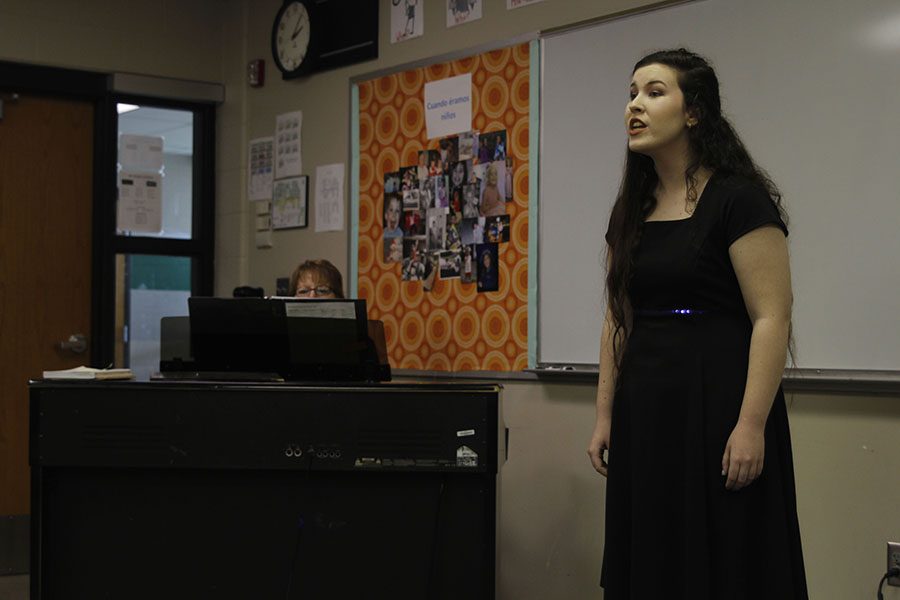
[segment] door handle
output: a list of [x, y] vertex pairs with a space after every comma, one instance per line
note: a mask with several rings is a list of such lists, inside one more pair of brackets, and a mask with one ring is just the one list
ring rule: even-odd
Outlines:
[[59, 349], [70, 351], [77, 354], [82, 354], [87, 350], [88, 346], [87, 336], [80, 334], [73, 334], [69, 336], [68, 340], [59, 342]]

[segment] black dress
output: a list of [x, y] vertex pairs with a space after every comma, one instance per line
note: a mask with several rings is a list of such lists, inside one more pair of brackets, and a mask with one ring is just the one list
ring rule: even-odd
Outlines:
[[741, 491], [727, 491], [721, 471], [722, 454], [739, 415], [745, 386], [752, 325], [727, 251], [731, 243], [746, 233], [764, 225], [775, 225], [788, 232], [768, 194], [744, 180], [716, 174], [709, 181], [692, 216], [684, 220], [645, 223], [637, 249], [629, 296], [635, 315], [613, 403], [606, 501], [606, 534], [601, 581], [605, 600], [668, 599], [713, 600], [806, 600], [807, 594], [798, 523], [789, 429], [783, 393], [779, 388], [766, 424], [764, 468], [759, 478]]

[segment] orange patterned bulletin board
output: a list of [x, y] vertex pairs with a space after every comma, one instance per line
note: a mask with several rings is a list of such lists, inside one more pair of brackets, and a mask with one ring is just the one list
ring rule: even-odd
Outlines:
[[[382, 76], [355, 84], [354, 100], [359, 108], [352, 135], [358, 136], [358, 155], [354, 148], [353, 209], [358, 220], [356, 239], [356, 295], [367, 300], [369, 317], [384, 322], [390, 362], [393, 368], [438, 371], [521, 371], [528, 367], [528, 301], [530, 90], [530, 45], [526, 43]], [[425, 124], [424, 83], [468, 73], [472, 74], [472, 131], [444, 138], [428, 139]]]

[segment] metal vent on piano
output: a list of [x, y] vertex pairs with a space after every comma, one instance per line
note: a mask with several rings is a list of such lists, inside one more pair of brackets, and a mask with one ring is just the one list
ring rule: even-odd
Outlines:
[[82, 445], [84, 449], [89, 450], [112, 449], [120, 451], [154, 451], [165, 452], [167, 448], [165, 427], [150, 425], [85, 425], [82, 430]]
[[359, 432], [358, 445], [358, 451], [361, 455], [428, 458], [440, 458], [442, 449], [442, 436], [440, 430], [402, 430], [380, 429], [364, 429]]

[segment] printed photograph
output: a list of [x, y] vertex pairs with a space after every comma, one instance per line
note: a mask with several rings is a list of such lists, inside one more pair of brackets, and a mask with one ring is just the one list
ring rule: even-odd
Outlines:
[[474, 157], [473, 152], [475, 145], [476, 133], [471, 131], [458, 134], [458, 157], [460, 161], [469, 161]]
[[398, 192], [400, 191], [400, 172], [392, 172], [384, 174], [384, 193], [386, 194]]
[[451, 164], [458, 161], [458, 136], [455, 136], [440, 139], [439, 146], [439, 153], [444, 171], [448, 171]]
[[493, 149], [488, 146], [489, 139], [491, 139], [491, 134], [485, 133], [476, 133], [476, 145], [474, 151], [474, 155], [473, 159], [476, 164], [484, 164], [493, 161]]
[[484, 179], [482, 180], [480, 204], [479, 205], [479, 214], [482, 216], [493, 216], [506, 214], [505, 185], [505, 161], [495, 161], [483, 165], [484, 171]]
[[424, 279], [425, 275], [425, 240], [420, 238], [404, 239], [403, 244], [403, 256], [401, 272], [401, 279], [404, 281], [420, 281]]
[[429, 176], [428, 171], [429, 158], [427, 150], [422, 150], [418, 152], [417, 165], [417, 176], [420, 182], [424, 180]]
[[459, 187], [469, 182], [468, 179], [468, 165], [467, 161], [458, 161], [451, 164], [449, 170], [450, 188]]
[[418, 178], [417, 167], [413, 166], [401, 167], [400, 171], [401, 187], [402, 192], [413, 188], [418, 187]]
[[419, 193], [419, 201], [421, 209], [429, 209], [435, 207], [434, 199], [435, 195], [434, 190], [434, 183], [433, 178], [428, 177], [420, 182]]
[[404, 237], [414, 237], [421, 236], [424, 241], [425, 229], [425, 222], [423, 212], [419, 210], [412, 210], [410, 211], [404, 211], [403, 215], [402, 228]]
[[448, 217], [446, 229], [446, 238], [445, 247], [449, 250], [459, 252], [462, 244], [459, 229], [459, 223], [452, 220], [453, 219]]
[[420, 201], [420, 193], [418, 188], [417, 187], [402, 191], [403, 205], [403, 210], [416, 210], [421, 208]]
[[458, 223], [462, 217], [463, 195], [463, 191], [462, 187], [452, 187], [450, 195], [450, 203], [449, 207], [451, 219]]
[[481, 189], [481, 185], [485, 177], [487, 167], [490, 163], [490, 161], [483, 163], [477, 162], [473, 162], [473, 165], [471, 169], [471, 174], [468, 182], [478, 184], [477, 192], [480, 196]]
[[428, 241], [427, 248], [428, 251], [441, 251], [445, 249], [446, 237], [446, 218], [447, 214], [446, 209], [438, 208], [428, 210], [426, 214], [427, 226], [427, 237]]
[[502, 130], [481, 134], [481, 139], [485, 139], [487, 152], [485, 154], [486, 159], [479, 162], [488, 162], [492, 161], [505, 160], [507, 153], [506, 148], [507, 134], [506, 130]]
[[464, 245], [481, 244], [485, 241], [484, 237], [485, 221], [485, 217], [478, 217], [474, 218], [463, 218], [460, 228], [461, 240]]
[[444, 170], [439, 150], [427, 150], [422, 152], [427, 153], [428, 169], [428, 176], [431, 177], [442, 175]]
[[462, 247], [461, 260], [461, 271], [460, 278], [461, 282], [467, 284], [475, 282], [475, 275], [476, 271], [475, 266], [475, 245], [466, 245]]
[[443, 175], [432, 178], [434, 185], [435, 196], [434, 201], [434, 206], [437, 208], [449, 208], [449, 199], [448, 178], [446, 175]]
[[479, 184], [477, 183], [462, 186], [463, 204], [463, 218], [474, 218], [479, 216]]
[[383, 259], [385, 263], [402, 263], [403, 255], [403, 237], [394, 237], [392, 238], [386, 238], [383, 240], [384, 246], [384, 250]]
[[441, 279], [455, 279], [460, 278], [461, 270], [461, 255], [457, 252], [448, 251], [440, 253], [440, 275]]
[[510, 218], [509, 215], [504, 215], [487, 218], [486, 239], [487, 242], [498, 243], [509, 242], [510, 232], [509, 222]]
[[487, 292], [499, 290], [498, 244], [488, 243], [486, 244], [476, 245], [477, 265], [477, 288], [478, 292]]
[[423, 280], [423, 290], [426, 292], [430, 292], [438, 279], [439, 269], [439, 254], [435, 252], [427, 252], [425, 258], [425, 268]]
[[397, 193], [385, 194], [384, 207], [383, 236], [386, 238], [399, 237], [403, 235], [403, 231], [401, 227], [402, 207], [401, 200]]

